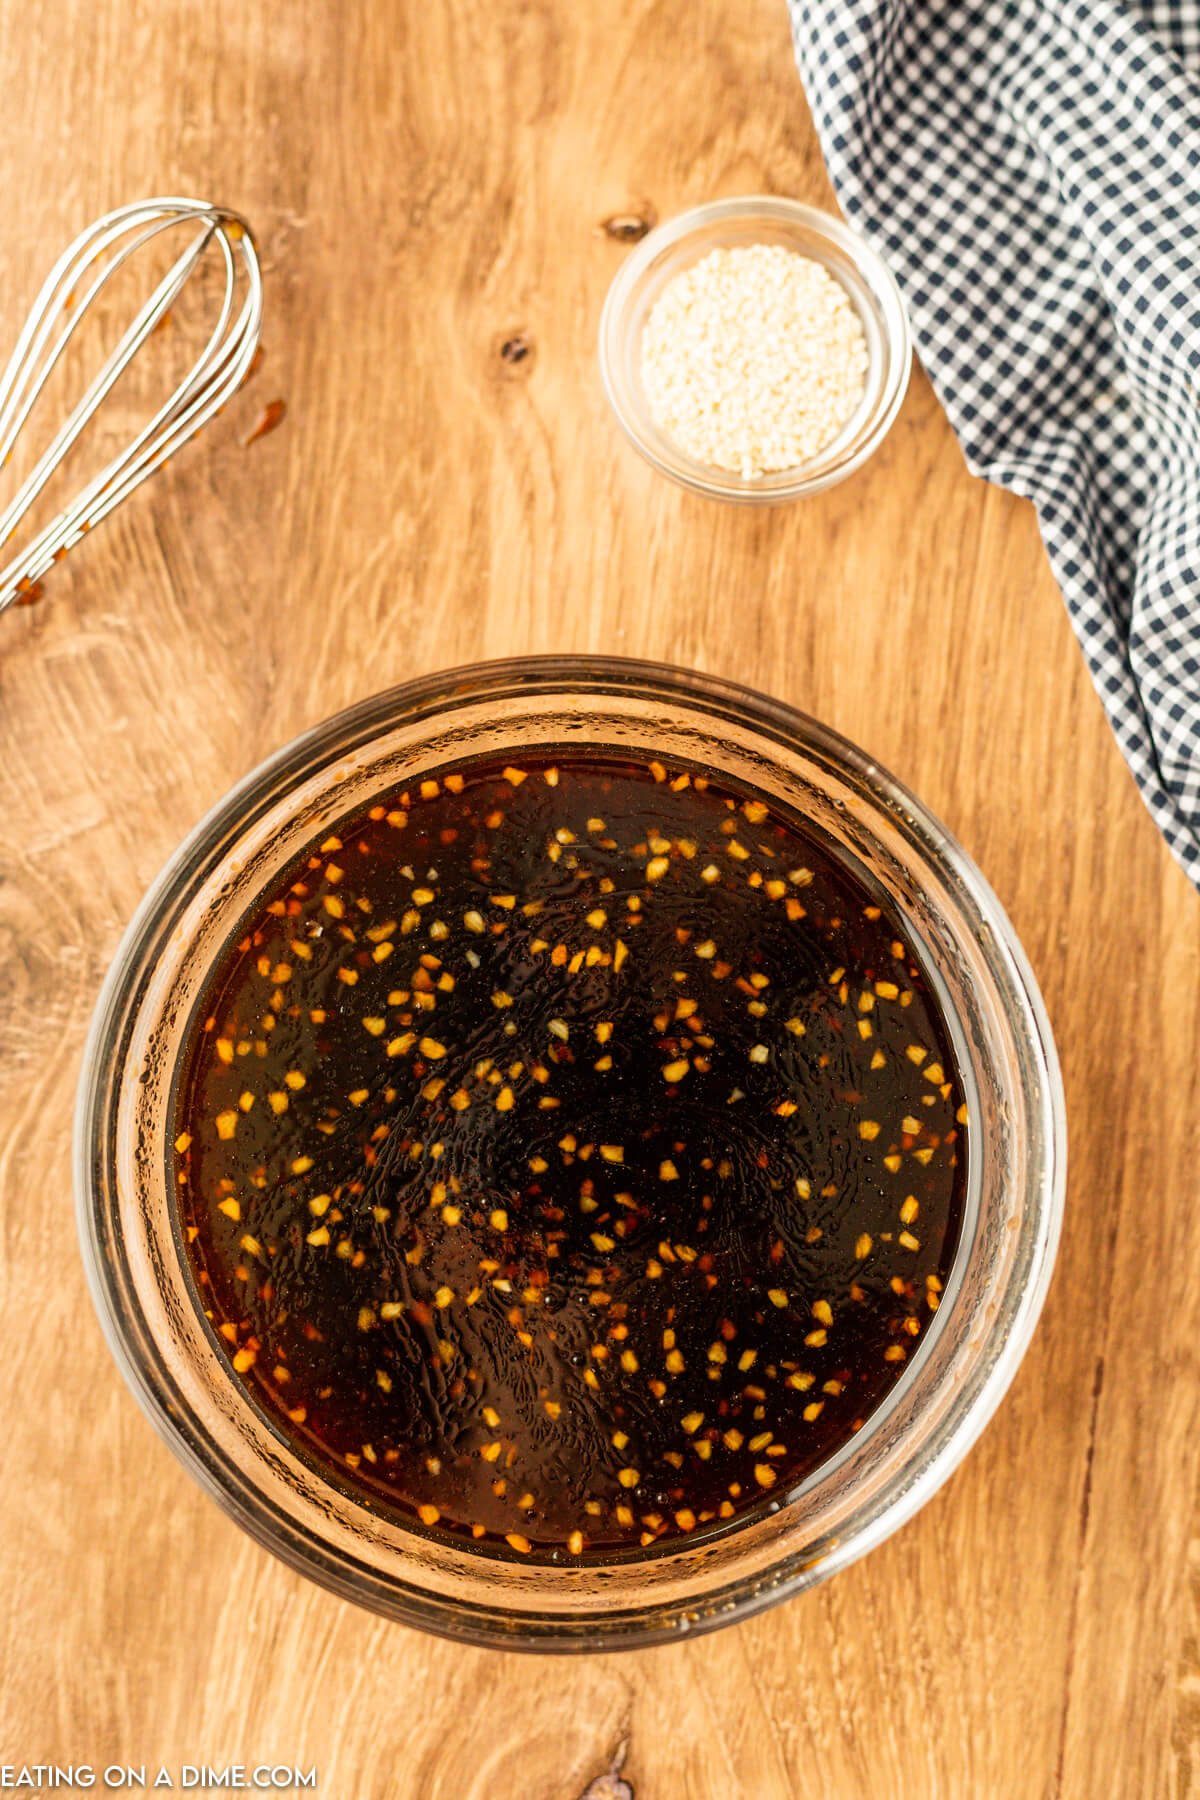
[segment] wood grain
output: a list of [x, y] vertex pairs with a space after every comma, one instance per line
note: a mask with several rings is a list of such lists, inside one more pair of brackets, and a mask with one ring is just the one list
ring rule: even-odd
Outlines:
[[[0, 1761], [315, 1761], [324, 1800], [576, 1800], [628, 1742], [622, 1774], [639, 1800], [770, 1800], [777, 1796], [1135, 1797], [1200, 1791], [1199, 1133], [1200, 907], [1143, 812], [1082, 666], [1027, 507], [973, 482], [921, 377], [886, 448], [858, 478], [822, 498], [768, 513], [724, 509], [666, 486], [623, 444], [605, 410], [592, 348], [603, 295], [625, 252], [598, 225], [649, 202], [661, 216], [713, 195], [768, 189], [831, 203], [792, 63], [782, 0], [490, 0], [206, 0], [1, 0], [0, 40], [6, 83], [0, 302], [9, 333], [60, 244], [101, 209], [150, 192], [199, 192], [244, 208], [260, 232], [267, 265], [267, 359], [253, 391], [55, 574], [45, 602], [0, 621], [0, 1307], [3, 1528], [0, 1532]], [[732, 1631], [630, 1658], [534, 1660], [454, 1648], [359, 1614], [286, 1572], [215, 1512], [149, 1431], [101, 1346], [71, 1236], [67, 1137], [85, 1023], [125, 918], [174, 843], [234, 779], [299, 729], [392, 680], [475, 656], [567, 649], [659, 656], [754, 682], [830, 720], [915, 786], [976, 856], [1009, 909], [1043, 984], [1066, 1069], [1072, 1168], [1062, 1258], [1043, 1324], [1009, 1399], [967, 1463], [911, 1526], [829, 1586]], [[290, 410], [278, 432], [242, 447], [262, 403], [280, 395]], [[497, 354], [515, 330], [534, 346], [517, 366]]]

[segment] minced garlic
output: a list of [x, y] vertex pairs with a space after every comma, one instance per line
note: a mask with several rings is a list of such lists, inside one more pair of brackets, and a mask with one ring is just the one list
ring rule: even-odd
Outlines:
[[714, 250], [670, 281], [650, 312], [642, 338], [642, 383], [654, 421], [684, 452], [699, 461], [749, 477], [797, 467], [813, 459], [839, 435], [863, 399], [869, 358], [862, 322], [845, 288], [823, 265], [778, 245], [761, 244]]

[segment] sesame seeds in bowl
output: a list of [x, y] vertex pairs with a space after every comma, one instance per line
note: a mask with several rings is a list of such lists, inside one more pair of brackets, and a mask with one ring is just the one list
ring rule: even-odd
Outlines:
[[699, 262], [673, 276], [652, 308], [643, 331], [640, 375], [654, 421], [683, 451], [702, 463], [751, 478], [808, 464], [838, 438], [863, 402], [869, 365], [865, 332], [847, 292], [823, 264], [780, 245], [757, 244], [710, 250]]
[[648, 235], [626, 261], [611, 287], [600, 325], [600, 358], [604, 384], [618, 421], [648, 462], [683, 485], [717, 498], [753, 503], [781, 501], [829, 487], [857, 469], [890, 429], [906, 390], [911, 358], [908, 326], [899, 292], [886, 266], [851, 229], [816, 209], [774, 196], [718, 201], [679, 215]]

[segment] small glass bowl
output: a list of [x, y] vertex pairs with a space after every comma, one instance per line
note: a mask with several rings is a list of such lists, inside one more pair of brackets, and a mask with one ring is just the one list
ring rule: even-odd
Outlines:
[[[911, 364], [911, 337], [900, 290], [884, 262], [857, 233], [829, 214], [787, 198], [749, 195], [707, 203], [675, 216], [648, 234], [626, 260], [609, 289], [600, 324], [599, 351], [603, 385], [619, 424], [646, 459], [661, 472], [694, 491], [719, 499], [751, 504], [776, 503], [821, 491], [843, 480], [863, 464], [890, 430], [907, 390]], [[856, 411], [836, 438], [811, 460], [796, 467], [749, 478], [693, 459], [655, 423], [641, 380], [642, 335], [650, 312], [669, 281], [714, 249], [778, 244], [824, 266], [843, 286], [860, 316], [869, 356], [865, 393]]]
[[[81, 1073], [74, 1148], [78, 1223], [91, 1292], [116, 1362], [153, 1423], [196, 1480], [257, 1540], [302, 1573], [382, 1614], [464, 1641], [522, 1650], [608, 1650], [673, 1639], [737, 1620], [825, 1579], [882, 1541], [936, 1491], [975, 1440], [1015, 1373], [1039, 1314], [1053, 1263], [1062, 1210], [1065, 1141], [1061, 1083], [1051, 1034], [1032, 974], [997, 900], [963, 851], [908, 791], [842, 737], [786, 706], [716, 678], [638, 661], [553, 656], [442, 672], [374, 697], [320, 725], [256, 769], [197, 826], [152, 887], [120, 946], [98, 1005]], [[173, 1199], [171, 1085], [193, 1007], [230, 939], [293, 863], [345, 816], [461, 757], [514, 760], [536, 751], [558, 756], [603, 753], [708, 766], [799, 815], [892, 897], [942, 1001], [972, 1117], [962, 1240], [937, 1314], [894, 1388], [844, 1449], [759, 1515], [705, 1542], [674, 1539], [597, 1564], [558, 1566], [403, 1523], [328, 1483], [232, 1377], [195, 1299]]]

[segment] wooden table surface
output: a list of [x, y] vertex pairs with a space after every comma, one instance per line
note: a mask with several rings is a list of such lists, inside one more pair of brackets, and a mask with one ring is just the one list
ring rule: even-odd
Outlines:
[[[43, 603], [0, 619], [0, 1317], [5, 1375], [0, 1401], [0, 1762], [315, 1763], [326, 1800], [576, 1800], [626, 1746], [623, 1776], [639, 1800], [930, 1795], [956, 1800], [1181, 1795], [1200, 1791], [1198, 1020], [1200, 907], [1143, 811], [1086, 676], [1027, 507], [973, 480], [920, 373], [885, 449], [849, 484], [789, 509], [741, 512], [677, 492], [625, 446], [606, 410], [593, 351], [601, 300], [627, 249], [601, 229], [607, 217], [765, 189], [833, 205], [791, 58], [783, 0], [436, 0], [50, 0], [33, 8], [2, 0], [0, 30], [6, 85], [0, 299], [9, 336], [58, 247], [104, 207], [157, 191], [207, 194], [244, 208], [260, 233], [267, 273], [266, 363], [226, 416], [53, 576]], [[921, 793], [976, 857], [1011, 914], [1042, 983], [1062, 1054], [1072, 1136], [1063, 1251], [1043, 1322], [1009, 1397], [973, 1454], [913, 1524], [829, 1585], [737, 1628], [642, 1654], [563, 1661], [461, 1649], [361, 1614], [284, 1570], [205, 1500], [141, 1417], [102, 1345], [73, 1241], [68, 1147], [73, 1093], [88, 1016], [125, 919], [174, 844], [233, 781], [298, 730], [383, 685], [460, 660], [546, 650], [622, 652], [677, 661], [760, 685], [857, 739]], [[265, 401], [287, 402], [284, 425], [247, 448], [243, 441]], [[531, 349], [514, 364], [498, 348], [516, 333]]]

